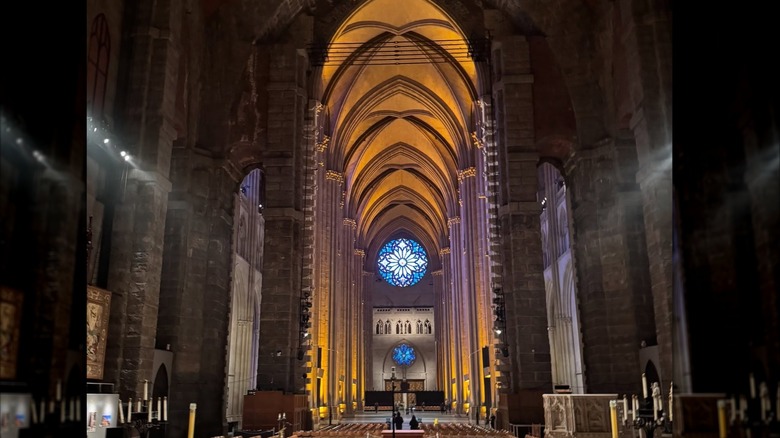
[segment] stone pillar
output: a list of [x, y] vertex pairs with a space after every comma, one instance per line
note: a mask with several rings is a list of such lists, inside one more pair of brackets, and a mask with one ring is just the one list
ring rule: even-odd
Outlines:
[[654, 310], [656, 335], [659, 352], [661, 386], [666, 390], [673, 375], [673, 300], [672, 285], [673, 281], [672, 258], [672, 112], [671, 60], [672, 54], [670, 13], [660, 8], [653, 8], [651, 3], [628, 0], [618, 2], [620, 39], [625, 45], [626, 63], [631, 81], [627, 86], [630, 96], [632, 112], [630, 127], [636, 142], [639, 170], [636, 175], [636, 182], [640, 185], [643, 205], [645, 235]]
[[484, 258], [480, 251], [480, 232], [482, 223], [479, 216], [476, 178], [477, 174], [475, 167], [469, 167], [459, 172], [459, 189], [461, 200], [461, 212], [462, 224], [458, 224], [463, 249], [458, 254], [462, 271], [460, 277], [463, 285], [464, 323], [463, 328], [466, 332], [468, 337], [464, 346], [467, 350], [470, 373], [469, 389], [470, 393], [469, 401], [471, 405], [470, 409], [471, 417], [475, 417], [474, 412], [483, 400], [483, 372], [481, 348], [487, 341], [484, 325], [479, 322], [484, 314], [485, 304], [484, 300], [485, 286], [481, 281]]
[[449, 339], [450, 335], [448, 327], [449, 318], [449, 314], [443, 279], [444, 265], [442, 250], [440, 250], [439, 254], [442, 265], [442, 269], [430, 272], [433, 277], [435, 298], [434, 333], [438, 340], [436, 352], [439, 359], [437, 369], [438, 381], [439, 389], [444, 392], [444, 398], [448, 399], [451, 393], [450, 386], [451, 379]]
[[467, 302], [464, 298], [463, 266], [461, 260], [463, 249], [461, 238], [460, 225], [461, 221], [460, 216], [448, 218], [451, 254], [450, 258], [451, 280], [452, 293], [451, 297], [452, 305], [453, 358], [455, 362], [454, 375], [456, 382], [456, 388], [453, 400], [457, 402], [455, 413], [464, 413], [463, 405], [467, 400], [465, 377], [469, 372], [469, 368], [468, 333], [465, 328], [469, 325], [466, 316], [468, 311]]
[[238, 176], [228, 174], [218, 166], [216, 160], [190, 149], [174, 150], [172, 165], [177, 175], [167, 208], [159, 310], [156, 331], [158, 345], [170, 344], [175, 356], [173, 368], [169, 371], [173, 390], [169, 396], [170, 431], [181, 434], [187, 429], [188, 407], [190, 403], [198, 403], [198, 414], [196, 426], [200, 430], [222, 434], [225, 417], [224, 398], [227, 340], [229, 321], [233, 220], [233, 200]]
[[297, 360], [300, 331], [299, 314], [302, 278], [303, 249], [305, 160], [306, 140], [303, 135], [306, 130], [307, 99], [304, 79], [297, 73], [307, 62], [305, 56], [291, 44], [262, 46], [257, 49], [270, 53], [268, 81], [266, 88], [268, 106], [267, 145], [263, 155], [266, 181], [265, 236], [263, 278], [263, 299], [261, 304], [260, 337], [258, 368], [258, 388], [299, 392], [304, 364]]
[[[136, 5], [124, 43], [132, 48], [126, 89], [124, 123], [121, 127], [125, 144], [134, 146], [127, 151], [133, 156], [114, 216], [108, 287], [113, 293], [106, 357], [105, 380], [116, 384], [115, 389], [123, 400], [142, 395], [143, 380], [153, 380], [152, 372], [163, 256], [163, 244], [167, 205], [171, 184], [168, 180], [173, 141], [176, 135], [173, 123], [175, 116], [175, 94], [179, 71], [179, 45], [181, 5], [144, 2]], [[169, 412], [173, 421], [179, 406], [172, 404]]]
[[654, 306], [651, 293], [641, 209], [641, 198], [637, 190], [621, 182], [619, 170], [625, 164], [620, 162], [620, 149], [610, 140], [595, 148], [579, 151], [567, 164], [572, 200], [573, 232], [573, 249], [577, 267], [578, 291], [580, 302], [586, 378], [585, 384], [589, 393], [609, 392], [636, 393], [641, 390], [641, 374], [644, 364], [639, 364], [639, 346], [642, 341], [653, 346], [655, 334]]
[[353, 378], [357, 380], [355, 391], [355, 400], [357, 403], [357, 410], [361, 412], [364, 408], [364, 376], [367, 369], [367, 359], [364, 338], [367, 338], [366, 333], [371, 333], [372, 327], [372, 323], [366, 324], [365, 316], [368, 314], [368, 307], [363, 296], [363, 268], [365, 256], [365, 250], [358, 248], [354, 248], [353, 265], [351, 271], [351, 279], [355, 302], [353, 318], [355, 322], [355, 326], [353, 330], [353, 343], [354, 347], [353, 358]]

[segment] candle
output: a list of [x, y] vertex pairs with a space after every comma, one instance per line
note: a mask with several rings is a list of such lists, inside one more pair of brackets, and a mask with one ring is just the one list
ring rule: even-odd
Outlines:
[[643, 394], [643, 398], [647, 398], [648, 396], [648, 392], [646, 374], [644, 373], [642, 373], [642, 380]]
[[610, 400], [609, 404], [610, 408], [611, 430], [611, 434], [612, 438], [618, 438], [619, 434], [618, 433], [617, 408], [617, 404], [616, 400]]
[[653, 414], [654, 420], [657, 420], [658, 418], [658, 409], [657, 398], [655, 397], [653, 397]]
[[58, 379], [56, 387], [56, 400], [58, 403], [61, 399], [61, 379]]
[[147, 384], [147, 380], [144, 380], [143, 387], [143, 400], [146, 401], [148, 400], [148, 393]]
[[740, 419], [746, 419], [747, 415], [747, 400], [745, 396], [741, 396], [740, 399]]
[[130, 422], [132, 418], [132, 398], [129, 398], [128, 402], [127, 415], [127, 421]]
[[152, 411], [151, 400], [147, 405], [147, 422], [150, 423], [151, 423], [152, 419]]
[[755, 382], [754, 377], [752, 373], [750, 373], [749, 377], [750, 395], [751, 399], [756, 397], [755, 384]]
[[141, 398], [137, 400], [137, 405], [136, 412], [141, 412], [142, 404]]
[[64, 403], [60, 403], [60, 421], [61, 423], [65, 423], [65, 407], [66, 403], [62, 402]]
[[727, 438], [726, 413], [726, 407], [725, 400], [718, 400], [717, 404], [718, 410], [719, 437], [720, 438]]
[[70, 409], [69, 418], [71, 421], [75, 421], [75, 397], [70, 399]]
[[122, 409], [122, 403], [121, 398], [119, 401], [118, 399], [119, 406], [119, 410], [118, 408], [119, 414], [119, 425], [124, 424], [124, 412]]
[[775, 418], [779, 420], [780, 422], [780, 384], [778, 384], [778, 386], [776, 398], [776, 414]]
[[162, 415], [161, 405], [162, 401], [162, 397], [158, 397], [157, 402], [157, 417], [158, 421], [161, 421], [162, 419], [161, 415]]
[[674, 382], [670, 383], [669, 404], [669, 421], [673, 421], [673, 383]]
[[628, 406], [627, 395], [624, 394], [623, 401], [623, 417], [624, 423], [628, 418]]
[[34, 401], [35, 400], [31, 399], [30, 404], [32, 420], [33, 425], [38, 423], [37, 416], [36, 406]]
[[736, 399], [733, 395], [731, 398], [730, 408], [731, 406], [730, 420], [732, 424], [736, 421], [736, 417], [737, 407]]
[[163, 411], [163, 420], [166, 421], [167, 421], [167, 417], [168, 405], [167, 395], [165, 398], [164, 396]]
[[77, 422], [81, 421], [80, 412], [81, 414], [81, 408], [80, 401], [81, 401], [80, 397], [76, 397], [76, 417], [75, 419]]
[[45, 400], [42, 398], [40, 402], [40, 410], [41, 420], [40, 418], [41, 423], [43, 423], [45, 419], [46, 412], [45, 405]]
[[55, 403], [54, 400], [50, 400], [49, 403], [49, 414], [54, 414], [55, 407]]

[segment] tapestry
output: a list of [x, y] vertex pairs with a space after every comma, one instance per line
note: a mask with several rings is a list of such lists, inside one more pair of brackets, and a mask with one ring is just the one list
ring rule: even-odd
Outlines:
[[16, 379], [19, 341], [22, 311], [23, 293], [5, 286], [0, 286], [0, 380], [12, 380]]
[[111, 294], [110, 292], [93, 286], [87, 286], [87, 336], [86, 343], [87, 365], [87, 379], [103, 379], [106, 342], [109, 318]]

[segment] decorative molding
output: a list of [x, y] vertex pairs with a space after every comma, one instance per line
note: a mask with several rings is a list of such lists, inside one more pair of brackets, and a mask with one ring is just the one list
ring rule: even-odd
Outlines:
[[353, 228], [356, 228], [356, 222], [354, 219], [350, 218], [344, 218], [343, 220], [343, 224], [349, 226]]
[[450, 251], [450, 247], [444, 247], [440, 249], [439, 254], [440, 256], [450, 254], [451, 250]]
[[[365, 252], [363, 249], [355, 248], [354, 251], [354, 255], [359, 255], [357, 256], [365, 257]], [[369, 274], [371, 273], [364, 272], [364, 275]]]
[[458, 171], [458, 181], [461, 181], [469, 177], [475, 177], [476, 175], [476, 169], [474, 166]]
[[341, 184], [344, 182], [344, 177], [342, 173], [332, 170], [327, 170], [325, 176], [326, 180], [330, 180], [335, 181]]
[[[441, 270], [432, 271], [431, 274], [434, 276], [443, 276], [443, 270], [439, 269]], [[440, 255], [443, 250], [443, 248], [440, 252]], [[449, 248], [446, 249], [449, 251]]]
[[327, 150], [330, 139], [330, 137], [326, 135], [324, 135], [322, 140], [321, 141], [316, 143], [315, 146], [317, 152], [323, 152]]
[[472, 143], [476, 148], [481, 149], [484, 147], [484, 143], [479, 139], [477, 134], [474, 130], [471, 134]]
[[447, 222], [448, 228], [451, 228], [453, 224], [460, 224], [461, 222], [460, 217], [456, 216], [456, 217], [449, 218]]

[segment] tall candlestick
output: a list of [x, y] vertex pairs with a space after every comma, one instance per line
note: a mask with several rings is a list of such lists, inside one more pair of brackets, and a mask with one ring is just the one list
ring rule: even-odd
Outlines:
[[673, 421], [673, 382], [670, 383], [669, 402], [669, 413], [668, 418], [669, 416], [669, 421]]
[[80, 397], [76, 397], [76, 416], [75, 421], [80, 422], [81, 420], [80, 413], [81, 415], [81, 406], [80, 401], [81, 403], [81, 399]]
[[167, 421], [168, 402], [167, 397], [168, 396], [164, 397], [163, 408], [163, 421]]
[[33, 424], [37, 424], [38, 423], [37, 416], [36, 406], [34, 401], [35, 400], [31, 399], [30, 403], [32, 422]]
[[70, 407], [69, 418], [71, 421], [75, 421], [75, 397], [70, 399]]
[[750, 395], [751, 399], [756, 397], [755, 384], [754, 376], [751, 372], [749, 375], [749, 383]]
[[162, 412], [161, 407], [162, 401], [162, 397], [158, 397], [157, 402], [157, 415], [158, 421], [161, 421], [162, 419]]
[[41, 423], [43, 423], [45, 419], [46, 412], [45, 405], [45, 400], [42, 398], [40, 402], [40, 419]]
[[730, 420], [732, 424], [736, 421], [736, 414], [738, 406], [737, 407], [736, 399], [733, 395], [731, 398], [730, 408], [731, 406]]
[[746, 397], [743, 395], [744, 396], [740, 396], [740, 420], [741, 418], [743, 420], [747, 418], [747, 413], [748, 405]]
[[611, 430], [611, 434], [612, 438], [618, 438], [619, 434], [618, 433], [617, 408], [617, 404], [616, 400], [610, 400], [609, 404], [610, 408]]
[[152, 409], [151, 402], [150, 400], [147, 404], [147, 422], [150, 423], [151, 423], [152, 419]]
[[634, 420], [638, 418], [638, 405], [639, 407], [638, 397], [635, 393], [632, 396], [632, 411], [633, 415], [632, 419], [634, 419]]
[[124, 419], [124, 412], [122, 408], [122, 403], [121, 398], [118, 402], [119, 408], [118, 407], [119, 417], [119, 425], [124, 424], [125, 420]]
[[144, 380], [143, 387], [143, 400], [146, 401], [148, 400], [148, 393], [147, 384], [147, 380]]
[[776, 399], [776, 415], [775, 417], [777, 421], [780, 421], [780, 384], [778, 384]]
[[56, 400], [58, 403], [61, 399], [61, 379], [58, 379], [56, 386]]
[[726, 411], [726, 407], [725, 400], [718, 400], [717, 404], [718, 412], [719, 436], [719, 438], [727, 438], [727, 434]]
[[654, 420], [657, 420], [658, 418], [658, 409], [657, 398], [655, 397], [653, 397], [653, 416]]
[[645, 400], [648, 396], [648, 392], [646, 374], [644, 373], [642, 373], [642, 380], [643, 394], [643, 398], [645, 398]]
[[137, 402], [136, 412], [141, 412], [142, 404], [142, 403], [141, 399], [138, 399]]
[[60, 423], [65, 423], [65, 418], [66, 420], [65, 413], [65, 407], [66, 403], [60, 403]]
[[55, 401], [53, 400], [49, 400], [49, 414], [54, 414], [55, 406]]
[[623, 401], [623, 417], [624, 423], [628, 418], [628, 406], [627, 395], [624, 394]]

